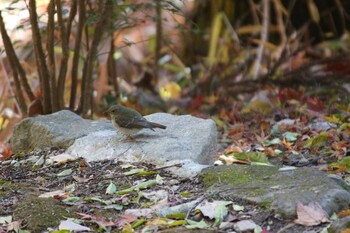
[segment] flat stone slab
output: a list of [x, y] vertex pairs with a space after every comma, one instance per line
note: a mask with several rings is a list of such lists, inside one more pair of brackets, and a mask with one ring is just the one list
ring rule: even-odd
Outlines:
[[194, 176], [207, 165], [213, 164], [216, 153], [216, 146], [217, 132], [215, 124], [211, 119], [206, 120], [188, 115], [177, 116], [165, 113], [158, 113], [146, 116], [146, 119], [168, 126], [165, 130], [157, 129], [153, 131], [145, 129], [132, 136], [135, 140], [130, 140], [121, 134], [114, 128], [109, 120], [105, 119], [93, 121], [84, 119], [72, 112], [67, 110], [63, 110], [52, 114], [28, 118], [17, 124], [14, 130], [14, 134], [11, 142], [15, 153], [25, 152], [29, 152], [35, 149], [54, 147], [66, 149], [66, 152], [77, 157], [82, 157], [89, 161], [94, 161], [108, 159], [112, 159], [129, 162], [142, 161], [150, 162], [159, 165], [165, 165], [172, 164], [176, 161], [184, 164], [184, 168], [178, 172], [187, 176]]
[[264, 207], [274, 210], [286, 218], [294, 218], [296, 215], [296, 203], [300, 202], [305, 205], [311, 202], [318, 202], [323, 209], [330, 215], [349, 208], [350, 204], [350, 187], [338, 177], [334, 175], [330, 175], [312, 168], [297, 168], [293, 170], [279, 171], [279, 167], [271, 166], [258, 166], [254, 165], [250, 166], [240, 165], [228, 165], [208, 168], [202, 171], [200, 175], [206, 186], [212, 186], [211, 192], [217, 192], [219, 196], [230, 200], [236, 198], [255, 203]]
[[173, 160], [178, 160], [191, 159], [201, 164], [213, 164], [216, 151], [216, 133], [212, 132], [217, 129], [211, 120], [204, 120], [187, 115], [183, 116], [176, 116], [164, 113], [158, 113], [144, 117], [148, 120], [156, 122], [167, 126], [167, 130], [156, 129], [153, 131], [145, 129], [132, 136], [134, 140], [128, 140], [115, 129], [111, 124], [103, 130], [93, 132], [85, 136], [78, 139], [69, 147], [67, 152], [76, 156], [86, 158], [90, 161], [101, 160], [101, 155], [106, 159], [113, 159], [117, 158], [123, 161], [133, 161], [137, 160], [150, 161], [161, 161], [165, 162]]

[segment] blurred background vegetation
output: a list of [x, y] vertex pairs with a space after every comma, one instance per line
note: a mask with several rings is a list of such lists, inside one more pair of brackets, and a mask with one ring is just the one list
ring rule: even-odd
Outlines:
[[59, 0], [2, 0], [0, 4], [1, 53], [0, 62], [0, 142], [9, 141], [14, 124], [24, 117], [50, 113], [65, 109], [69, 109], [87, 118], [98, 118], [109, 105], [118, 103], [135, 108], [145, 114], [157, 111], [176, 113], [189, 113], [202, 117], [215, 116], [230, 123], [242, 121], [243, 114], [266, 114], [279, 115], [278, 109], [286, 100], [301, 99], [311, 108], [316, 111], [322, 107], [322, 99], [327, 98], [343, 104], [332, 106], [349, 110], [350, 40], [349, 36], [350, 20], [350, 1], [346, 0], [193, 0], [73, 0], [69, 1]]

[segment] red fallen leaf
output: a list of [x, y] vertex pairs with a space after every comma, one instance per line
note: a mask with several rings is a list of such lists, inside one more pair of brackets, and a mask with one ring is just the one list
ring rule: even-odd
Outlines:
[[305, 55], [305, 51], [300, 51], [302, 52], [298, 52], [295, 56], [292, 57], [291, 64], [290, 63], [291, 67], [289, 67], [293, 70], [298, 68], [304, 64], [308, 63], [308, 59], [309, 60]]
[[308, 108], [316, 112], [319, 112], [323, 110], [324, 108], [324, 103], [318, 98], [320, 97], [313, 97], [315, 98], [309, 97], [307, 99], [306, 97], [306, 102], [308, 106]]
[[269, 231], [264, 227], [264, 229], [263, 227], [261, 233], [273, 233]]
[[89, 219], [94, 222], [98, 224], [99, 226], [103, 227], [112, 226], [116, 226], [116, 225], [118, 221], [107, 221], [101, 217], [99, 216], [95, 216], [87, 214], [81, 213], [76, 213], [77, 215], [81, 216], [82, 219]]
[[296, 210], [297, 212], [297, 217], [298, 217], [294, 222], [301, 225], [306, 226], [314, 226], [318, 225], [322, 223], [326, 223], [330, 222], [328, 218], [328, 215], [317, 202], [313, 202], [306, 206], [299, 202], [298, 201]]
[[118, 221], [108, 221], [102, 218], [102, 217], [97, 216], [93, 219], [91, 220], [93, 221], [99, 225], [101, 227], [116, 226], [117, 222]]
[[349, 75], [350, 74], [350, 70], [349, 68], [350, 64], [350, 60], [348, 59], [346, 60], [344, 60], [340, 61], [340, 60], [328, 62], [326, 65], [326, 69], [324, 70], [331, 71], [337, 73], [341, 73]]
[[10, 144], [8, 143], [1, 143], [0, 141], [0, 161], [3, 161], [7, 159], [12, 153], [12, 148]]
[[34, 101], [33, 100], [30, 104], [28, 108], [28, 116], [33, 116], [41, 114], [43, 114], [43, 110], [42, 99], [40, 96], [38, 99], [37, 97]]
[[196, 96], [191, 102], [191, 109], [194, 110], [198, 109], [203, 103], [203, 96]]
[[265, 137], [265, 132], [269, 132], [271, 131], [271, 127], [269, 122], [265, 121], [261, 121], [260, 126], [260, 131], [261, 137]]
[[125, 225], [123, 224], [127, 223], [131, 223], [136, 221], [137, 220], [139, 219], [136, 216], [132, 215], [128, 214], [130, 215], [120, 215], [118, 216], [122, 218], [115, 223], [119, 226]]
[[277, 96], [278, 99], [282, 102], [284, 102], [292, 99], [297, 100], [301, 100], [304, 94], [304, 90], [303, 89], [299, 90], [294, 90], [290, 88], [281, 88], [283, 89], [279, 89]]
[[83, 219], [92, 219], [93, 217], [93, 215], [91, 215], [83, 213], [76, 212], [77, 216], [78, 215]]
[[242, 150], [241, 147], [233, 145], [230, 145], [226, 148], [225, 153], [226, 154], [235, 153], [239, 153], [244, 151]]
[[274, 148], [269, 147], [265, 147], [264, 149], [264, 153], [265, 155], [269, 155], [273, 157], [277, 155], [276, 154], [273, 149]]

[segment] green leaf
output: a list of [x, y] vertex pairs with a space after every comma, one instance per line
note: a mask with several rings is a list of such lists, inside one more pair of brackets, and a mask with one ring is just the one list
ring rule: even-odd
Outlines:
[[264, 153], [258, 152], [239, 152], [241, 153], [237, 153], [231, 154], [236, 158], [242, 160], [250, 161], [253, 162], [257, 162], [269, 164], [268, 159]]
[[185, 192], [181, 192], [180, 195], [181, 198], [190, 198], [193, 194], [192, 193], [188, 191], [183, 191]]
[[33, 166], [32, 168], [35, 169], [37, 169], [43, 165], [45, 161], [44, 157], [45, 159], [45, 157], [43, 154], [36, 162]]
[[112, 204], [113, 205], [108, 205], [102, 208], [105, 209], [114, 209], [119, 211], [123, 209], [124, 207], [122, 205]]
[[157, 173], [156, 180], [157, 184], [163, 184], [164, 182], [163, 178], [158, 174]]
[[282, 154], [284, 152], [278, 149], [275, 149], [274, 152], [276, 155]]
[[106, 194], [114, 194], [115, 193], [117, 189], [116, 185], [112, 182], [110, 182], [110, 183], [106, 190]]
[[189, 225], [184, 226], [189, 229], [195, 229], [197, 228], [202, 229], [210, 227], [208, 225], [203, 219], [199, 222], [188, 219], [186, 219], [186, 220]]
[[187, 223], [186, 220], [178, 220], [174, 221], [170, 221], [168, 225], [169, 227], [173, 227], [185, 225]]
[[70, 233], [71, 231], [70, 230], [62, 229], [63, 230], [52, 231], [52, 233]]
[[120, 166], [121, 168], [125, 169], [133, 167], [136, 167], [134, 165], [130, 164], [124, 164]]
[[342, 124], [341, 124], [339, 128], [341, 130], [345, 130], [343, 129], [349, 128], [350, 130], [350, 123], [344, 123]]
[[148, 221], [145, 219], [141, 219], [137, 221], [132, 224], [132, 228], [135, 229], [137, 228], [146, 222]]
[[10, 215], [8, 216], [4, 216], [0, 217], [0, 224], [2, 224], [11, 223], [12, 221], [12, 216]]
[[108, 200], [104, 200], [97, 196], [93, 197], [87, 198], [84, 199], [87, 200], [96, 201], [102, 203], [106, 205], [110, 205], [114, 203], [114, 199]]
[[238, 211], [243, 211], [244, 210], [244, 206], [234, 204], [232, 205], [233, 209], [233, 210]]
[[141, 172], [144, 172], [146, 170], [142, 169], [132, 169], [132, 170], [125, 172], [122, 174], [129, 176], [127, 175], [132, 175], [137, 174]]
[[284, 134], [283, 132], [283, 137], [289, 142], [293, 142], [297, 140], [297, 138], [300, 134], [299, 133], [289, 132], [285, 132]]
[[176, 213], [171, 213], [166, 215], [167, 218], [171, 219], [182, 220], [186, 218], [187, 213], [181, 212], [174, 212]]
[[264, 145], [268, 146], [272, 145], [276, 145], [281, 144], [281, 140], [279, 138], [275, 138], [271, 140], [266, 140], [264, 141]]
[[59, 177], [68, 176], [72, 174], [73, 170], [71, 169], [67, 169], [63, 171], [56, 175]]
[[157, 175], [156, 178], [156, 179], [146, 181], [138, 184], [129, 188], [123, 190], [117, 191], [117, 194], [122, 195], [130, 193], [136, 190], [138, 191], [139, 190], [145, 189], [156, 185], [158, 184], [162, 184], [164, 182], [161, 176]]
[[226, 205], [231, 203], [232, 202], [220, 201], [215, 201], [215, 202], [217, 205], [215, 209], [215, 220], [214, 225], [216, 226], [220, 225], [224, 218], [228, 213], [228, 209], [227, 209]]
[[328, 134], [327, 132], [323, 132], [313, 138], [308, 139], [305, 145], [303, 146], [306, 148], [319, 146], [324, 145], [328, 138]]
[[80, 198], [75, 196], [70, 196], [72, 197], [68, 197], [62, 200], [64, 202], [77, 202], [81, 199]]

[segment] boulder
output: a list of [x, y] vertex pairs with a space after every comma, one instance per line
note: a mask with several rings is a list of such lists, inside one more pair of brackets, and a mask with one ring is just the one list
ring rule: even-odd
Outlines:
[[[206, 120], [188, 115], [184, 115], [178, 116], [165, 113], [156, 113], [144, 117], [147, 119], [167, 126], [166, 130], [158, 129], [152, 131], [148, 129], [144, 129], [132, 136], [134, 139], [129, 139], [124, 136], [113, 127], [110, 121], [105, 119], [99, 120], [86, 120], [72, 112], [67, 110], [63, 110], [52, 114], [28, 118], [17, 124], [14, 130], [14, 134], [11, 142], [15, 153], [24, 152], [29, 152], [35, 149], [40, 149], [50, 147], [64, 148], [68, 153], [77, 157], [82, 157], [89, 161], [94, 161], [108, 159], [112, 159], [129, 162], [142, 161], [153, 163], [161, 166], [176, 161], [184, 164], [184, 168], [177, 171], [180, 175], [187, 173], [183, 176], [194, 176], [204, 167], [213, 163], [215, 159], [216, 151], [216, 141], [217, 135], [215, 123], [211, 119]], [[192, 169], [188, 169], [189, 163]]]
[[318, 202], [323, 209], [331, 216], [333, 213], [337, 213], [348, 208], [350, 204], [350, 187], [338, 177], [334, 175], [330, 175], [312, 168], [281, 169], [276, 166], [260, 166], [254, 165], [250, 166], [240, 165], [228, 165], [224, 166], [213, 167], [203, 170], [200, 176], [207, 187], [214, 185], [210, 190], [225, 199], [231, 200], [234, 199], [242, 199], [249, 202], [253, 202], [265, 208], [271, 209], [280, 214], [286, 218], [296, 218], [296, 203], [301, 202], [304, 206], [312, 202]]

